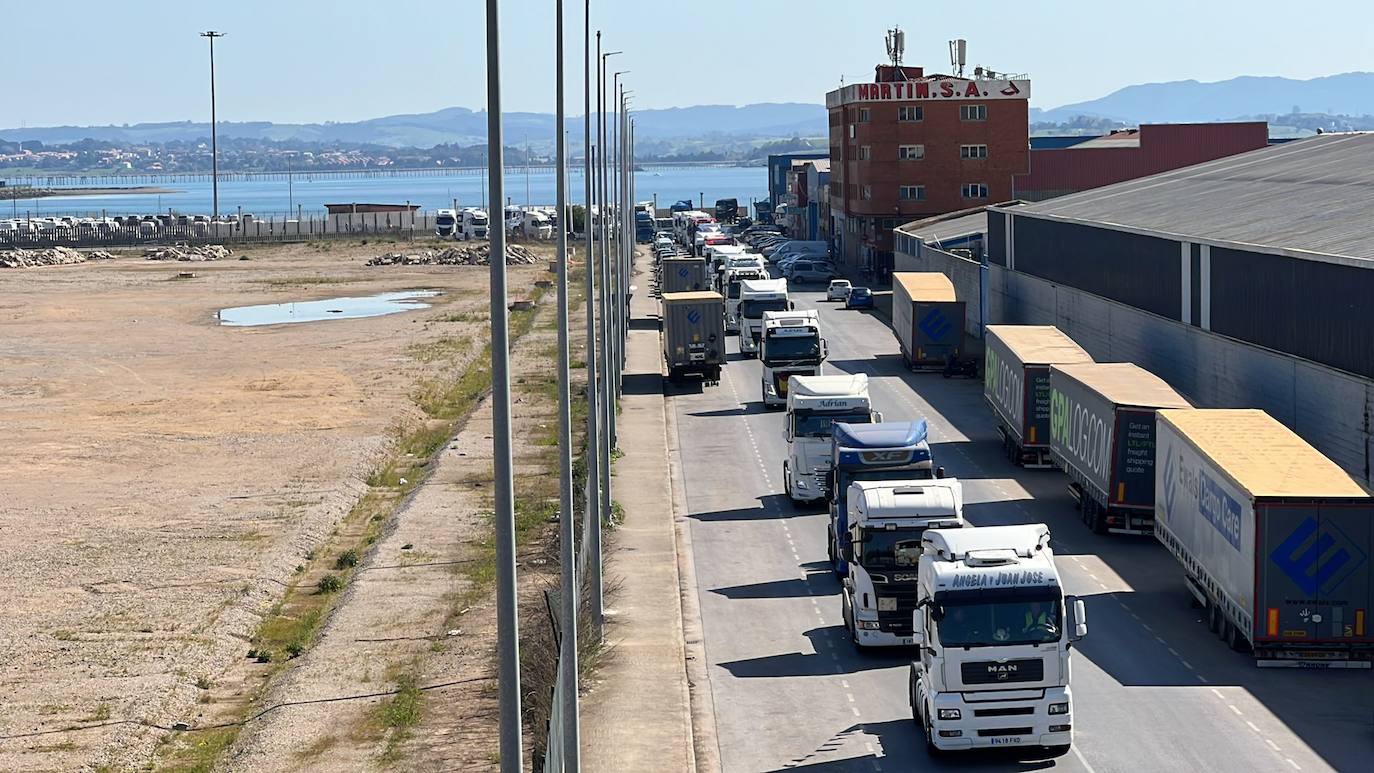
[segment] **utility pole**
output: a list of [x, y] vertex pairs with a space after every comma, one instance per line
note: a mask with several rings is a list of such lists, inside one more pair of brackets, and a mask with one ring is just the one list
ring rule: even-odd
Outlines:
[[584, 517], [588, 520], [589, 543], [583, 546], [588, 555], [589, 589], [593, 636], [597, 642], [602, 638], [604, 621], [601, 540], [600, 452], [601, 446], [600, 408], [597, 357], [594, 282], [595, 273], [593, 233], [594, 177], [595, 152], [591, 127], [592, 93], [591, 65], [590, 0], [585, 0], [584, 59], [584, 121], [585, 171], [584, 176], [586, 207], [584, 222], [586, 253], [584, 264], [586, 290], [587, 436], [585, 455], [587, 466], [587, 500]]
[[[497, 614], [499, 666], [498, 672], [500, 732], [499, 747], [501, 773], [520, 773], [523, 767], [517, 594], [511, 439], [511, 413], [508, 351], [509, 341], [505, 254], [505, 229], [490, 229], [490, 297], [493, 421], [494, 515], [496, 536]], [[490, 164], [489, 174], [493, 200], [498, 202], [504, 195], [498, 0], [486, 0], [486, 17], [488, 140]]]
[[210, 89], [212, 117], [211, 122], [212, 144], [212, 222], [217, 221], [219, 217], [218, 202], [217, 153], [217, 129], [215, 84], [214, 39], [224, 37], [224, 33], [210, 30], [199, 34], [209, 40], [210, 80]]
[[598, 75], [598, 145], [602, 150], [598, 172], [600, 199], [607, 214], [601, 221], [601, 274], [602, 286], [600, 299], [601, 319], [601, 337], [603, 344], [603, 372], [605, 379], [603, 390], [603, 411], [605, 431], [603, 435], [603, 461], [601, 470], [603, 495], [603, 515], [609, 519], [613, 514], [613, 501], [610, 470], [612, 451], [617, 445], [616, 406], [614, 381], [612, 364], [618, 356], [612, 328], [611, 299], [614, 293], [610, 264], [613, 259], [609, 249], [609, 235], [610, 213], [614, 208], [608, 195], [607, 174], [609, 159], [605, 151], [607, 147], [606, 116], [606, 60], [621, 51], [600, 53], [600, 35], [598, 31], [598, 50], [600, 67]]
[[559, 510], [562, 620], [559, 659], [562, 687], [561, 728], [563, 773], [580, 773], [580, 729], [578, 683], [578, 615], [579, 585], [576, 573], [575, 524], [573, 497], [570, 386], [568, 251], [567, 170], [568, 166], [566, 136], [562, 128], [565, 120], [564, 91], [564, 15], [563, 0], [556, 0], [556, 183], [558, 221], [557, 252], [559, 448], [560, 452], [560, 506]]

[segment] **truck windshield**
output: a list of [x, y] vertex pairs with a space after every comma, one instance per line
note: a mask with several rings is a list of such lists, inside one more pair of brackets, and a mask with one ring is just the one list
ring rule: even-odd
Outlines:
[[727, 297], [731, 299], [738, 299], [740, 296], [740, 281], [731, 281], [728, 285], [728, 290]]
[[1041, 598], [1017, 599], [1004, 601], [946, 604], [937, 607], [935, 611], [940, 642], [946, 647], [976, 647], [1051, 643], [1059, 640], [1061, 629], [1060, 605], [1058, 598]]
[[443, 226], [450, 226], [454, 224], [455, 220], [453, 216], [444, 214], [446, 215], [438, 215], [436, 218], [436, 224]]
[[765, 365], [774, 361], [801, 360], [807, 360], [814, 359], [820, 356], [819, 336], [769, 336], [765, 342], [764, 359]]
[[794, 436], [801, 437], [831, 437], [831, 426], [834, 422], [857, 423], [871, 423], [871, 416], [869, 411], [857, 411], [838, 413], [798, 412], [794, 417]]
[[896, 530], [863, 529], [860, 559], [860, 564], [867, 569], [898, 568], [913, 568], [917, 566], [921, 555], [921, 538], [924, 528], [909, 528]]
[[784, 298], [779, 299], [757, 300], [745, 300], [741, 302], [740, 311], [742, 316], [751, 319], [761, 319], [764, 311], [783, 311], [788, 310], [788, 300]]

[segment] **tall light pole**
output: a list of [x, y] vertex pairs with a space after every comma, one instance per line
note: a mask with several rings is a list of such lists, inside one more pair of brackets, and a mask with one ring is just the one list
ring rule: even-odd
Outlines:
[[601, 150], [598, 168], [599, 199], [606, 214], [600, 219], [601, 257], [600, 331], [603, 349], [602, 356], [602, 371], [604, 378], [602, 398], [603, 422], [601, 479], [603, 516], [608, 518], [613, 515], [613, 501], [610, 470], [612, 450], [617, 445], [615, 406], [615, 389], [613, 385], [612, 366], [618, 348], [614, 341], [611, 324], [612, 296], [609, 243], [610, 201], [607, 195], [607, 172], [608, 158], [606, 136], [605, 103], [606, 59], [622, 52], [616, 51], [601, 53], [600, 32], [598, 32], [598, 59], [600, 66], [598, 73], [598, 146]]
[[214, 40], [225, 35], [214, 30], [210, 30], [199, 34], [209, 40], [210, 81], [212, 149], [212, 222], [217, 221], [219, 216], [218, 203], [217, 154], [217, 129], [215, 83]]
[[586, 252], [584, 263], [586, 290], [587, 435], [585, 455], [587, 466], [587, 501], [584, 516], [587, 520], [589, 537], [586, 546], [593, 636], [600, 642], [604, 624], [602, 560], [601, 555], [601, 478], [600, 474], [601, 426], [596, 335], [596, 310], [594, 290], [595, 271], [592, 210], [594, 202], [594, 142], [591, 127], [592, 98], [590, 0], [585, 0], [584, 15], [584, 125], [585, 169], [584, 179], [586, 206], [584, 221]]
[[[519, 654], [511, 438], [511, 409], [508, 353], [509, 341], [505, 254], [505, 224], [497, 228], [490, 228], [490, 297], [493, 421], [494, 515], [496, 537], [497, 613], [498, 634], [499, 734], [500, 768], [503, 773], [519, 773], [523, 767]], [[492, 200], [497, 203], [504, 198], [504, 176], [499, 41], [498, 0], [486, 0], [487, 88], [489, 171]]]
[[[617, 130], [620, 113], [620, 101], [615, 104], [616, 114], [616, 122], [611, 127], [612, 136], [610, 146], [613, 152], [611, 163], [612, 174], [610, 178], [612, 197], [616, 202], [617, 220], [616, 256], [612, 274], [612, 304], [614, 305], [611, 326], [616, 343], [612, 369], [615, 375], [612, 383], [614, 396], [618, 399], [621, 393], [621, 372], [624, 359], [624, 339], [619, 299], [622, 294], [620, 264], [626, 238], [624, 206], [620, 182], [620, 155], [619, 134]], [[613, 88], [608, 97], [619, 93], [619, 77], [630, 70], [613, 72], [612, 82]]]
[[576, 573], [575, 522], [573, 501], [572, 438], [570, 399], [570, 375], [568, 279], [568, 227], [571, 221], [567, 207], [567, 153], [564, 99], [564, 17], [563, 0], [556, 0], [556, 202], [558, 214], [557, 254], [559, 447], [560, 451], [560, 540], [562, 624], [559, 658], [562, 686], [561, 728], [563, 773], [580, 773], [580, 723], [579, 719], [577, 617], [580, 592]]

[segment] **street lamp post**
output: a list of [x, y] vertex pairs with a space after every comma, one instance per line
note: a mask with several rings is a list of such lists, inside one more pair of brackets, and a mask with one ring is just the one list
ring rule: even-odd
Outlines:
[[212, 142], [212, 222], [217, 221], [219, 212], [218, 207], [217, 152], [217, 128], [215, 86], [214, 40], [225, 35], [214, 30], [210, 30], [199, 34], [209, 40], [210, 82], [211, 110], [212, 114], [211, 124]]
[[[601, 419], [600, 398], [601, 391], [598, 381], [598, 359], [594, 283], [595, 273], [593, 227], [595, 149], [591, 123], [593, 86], [592, 75], [590, 12], [590, 0], [584, 0], [584, 127], [585, 167], [584, 178], [586, 209], [584, 219], [586, 253], [584, 261], [586, 314], [587, 432], [586, 450], [587, 482], [585, 517], [588, 521], [587, 564], [593, 640], [599, 642], [602, 638], [604, 619], [601, 544], [601, 494], [600, 458], [601, 437], [605, 429]], [[600, 42], [598, 33], [597, 43], [598, 55]]]
[[601, 150], [597, 172], [600, 204], [604, 213], [600, 220], [600, 274], [601, 278], [600, 309], [600, 333], [603, 346], [602, 359], [604, 381], [602, 393], [604, 430], [602, 438], [602, 462], [600, 470], [602, 481], [602, 516], [609, 519], [613, 513], [612, 484], [610, 470], [612, 451], [616, 446], [615, 388], [613, 384], [612, 364], [618, 356], [611, 325], [611, 299], [612, 295], [608, 227], [610, 210], [606, 175], [608, 165], [606, 136], [605, 103], [606, 59], [622, 52], [616, 51], [601, 53], [600, 48], [600, 33], [598, 33], [598, 126], [597, 130], [598, 146]]

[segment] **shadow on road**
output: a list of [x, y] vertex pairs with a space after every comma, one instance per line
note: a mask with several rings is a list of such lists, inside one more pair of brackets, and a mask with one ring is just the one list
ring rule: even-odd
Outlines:
[[761, 414], [767, 412], [765, 408], [761, 402], [749, 402], [734, 408], [692, 412], [687, 413], [689, 416], [706, 418], [728, 417]]
[[827, 626], [806, 631], [804, 635], [810, 640], [814, 651], [810, 653], [792, 652], [728, 662], [717, 664], [737, 678], [828, 676], [858, 673], [904, 666], [909, 663], [909, 655], [905, 650], [886, 651], [872, 654], [855, 652], [844, 626]]
[[648, 395], [664, 393], [664, 381], [661, 375], [656, 373], [634, 373], [623, 376], [622, 393], [632, 395]]
[[661, 328], [661, 323], [659, 319], [655, 317], [651, 318], [639, 317], [641, 318], [632, 318], [629, 322], [628, 328], [632, 331], [637, 330], [648, 330], [657, 331]]
[[711, 589], [710, 592], [718, 594], [732, 600], [749, 599], [764, 599], [821, 596], [833, 595], [838, 590], [833, 584], [819, 583], [800, 578], [769, 581], [751, 584]]
[[[930, 769], [970, 771], [1035, 771], [1056, 767], [1056, 762], [1039, 749], [1029, 748], [967, 751], [932, 759], [927, 753], [918, 728], [910, 719], [854, 724], [843, 729], [815, 751], [774, 769], [769, 773], [783, 773], [787, 771], [805, 771], [809, 773], [873, 772], [879, 764], [883, 769], [901, 771]], [[865, 738], [875, 738], [881, 754], [852, 756], [839, 759], [810, 761]]]
[[790, 506], [783, 494], [770, 494], [758, 497], [759, 507], [738, 508], [700, 513], [690, 513], [688, 517], [703, 522], [774, 520], [813, 514], [799, 511]]

